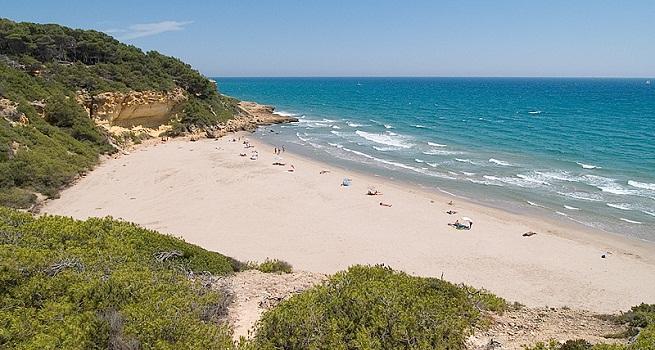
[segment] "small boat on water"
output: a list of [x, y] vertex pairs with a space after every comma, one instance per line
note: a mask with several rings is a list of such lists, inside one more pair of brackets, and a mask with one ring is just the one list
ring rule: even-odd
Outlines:
[[646, 80], [645, 84], [648, 85], [652, 84], [651, 83], [651, 81], [650, 80]]

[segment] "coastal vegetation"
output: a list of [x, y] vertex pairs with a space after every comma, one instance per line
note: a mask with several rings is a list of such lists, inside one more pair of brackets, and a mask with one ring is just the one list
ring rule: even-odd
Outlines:
[[38, 193], [48, 197], [56, 196], [60, 189], [96, 163], [99, 155], [115, 152], [114, 141], [89, 118], [89, 113], [75, 100], [81, 92], [92, 96], [104, 92], [153, 90], [164, 92], [182, 88], [187, 98], [177, 114], [170, 122], [172, 126], [170, 134], [177, 135], [193, 130], [211, 127], [232, 117], [236, 112], [236, 100], [219, 94], [214, 83], [178, 59], [163, 55], [155, 51], [145, 52], [133, 46], [124, 44], [108, 35], [97, 31], [73, 29], [53, 24], [18, 23], [0, 18], [0, 205], [28, 209], [35, 201]]
[[413, 277], [384, 266], [353, 266], [346, 271], [335, 274], [324, 284], [295, 296], [263, 315], [253, 342], [256, 349], [399, 349], [464, 349], [467, 336], [471, 335], [474, 327], [481, 324], [485, 318], [482, 311], [489, 307], [500, 313], [506, 305], [503, 300], [483, 291], [476, 291], [463, 286], [457, 286], [440, 279]]
[[0, 207], [0, 348], [45, 349], [75, 349], [104, 348], [117, 349], [228, 348], [232, 347], [231, 332], [228, 326], [220, 322], [229, 299], [227, 293], [209, 288], [212, 277], [230, 274], [239, 269], [240, 264], [234, 260], [217, 253], [210, 252], [172, 237], [109, 218], [78, 221], [69, 218], [48, 216], [36, 218], [29, 214]]

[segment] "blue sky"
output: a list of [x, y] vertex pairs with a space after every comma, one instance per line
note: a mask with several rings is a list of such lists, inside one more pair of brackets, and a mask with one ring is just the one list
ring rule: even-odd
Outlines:
[[305, 0], [254, 1], [250, 0], [204, 1], [105, 0], [101, 1], [0, 0], [0, 16], [15, 20], [58, 24], [105, 31], [125, 42], [147, 50], [155, 50], [181, 58], [209, 76], [586, 76], [655, 77], [655, 0], [610, 1], [600, 0], [559, 1], [555, 0], [422, 1], [364, 0], [319, 1]]

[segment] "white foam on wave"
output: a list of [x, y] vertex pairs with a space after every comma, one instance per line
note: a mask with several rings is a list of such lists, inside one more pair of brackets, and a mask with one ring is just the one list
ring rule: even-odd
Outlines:
[[336, 125], [335, 125], [330, 126], [334, 129], [340, 129], [342, 128]]
[[415, 124], [411, 126], [414, 126], [412, 127], [419, 128], [428, 128], [424, 125], [419, 124]]
[[[296, 134], [297, 138], [304, 142], [307, 142], [308, 140], [308, 138], [302, 137], [300, 133], [298, 132], [296, 132]], [[305, 136], [307, 136], [306, 132], [304, 135]]]
[[590, 193], [584, 192], [556, 192], [560, 195], [579, 200], [590, 201], [595, 202], [602, 201], [602, 197], [597, 194]]
[[384, 124], [384, 127], [387, 129], [393, 129], [394, 127], [392, 125], [388, 124]]
[[549, 186], [551, 184], [538, 174], [536, 173], [532, 173], [534, 174], [517, 174], [516, 176], [528, 182], [531, 182], [536, 184]]
[[606, 203], [607, 206], [618, 209], [627, 211], [632, 209], [630, 205], [631, 204], [623, 203]]
[[653, 216], [655, 217], [655, 212], [647, 210], [642, 210], [642, 213], [644, 213], [648, 215]]
[[376, 143], [391, 146], [403, 148], [410, 148], [414, 146], [414, 144], [407, 141], [407, 138], [403, 137], [394, 137], [399, 135], [383, 134], [370, 133], [364, 131], [356, 130], [356, 134], [363, 138]]
[[343, 145], [336, 143], [328, 143], [328, 145], [329, 145], [336, 148], [343, 148]]
[[497, 183], [497, 182], [481, 180], [473, 178], [469, 178], [465, 179], [473, 183], [491, 186], [497, 186], [502, 187], [505, 186], [501, 183]]
[[576, 162], [576, 164], [580, 165], [582, 168], [587, 169], [600, 169], [601, 167], [599, 166], [587, 164], [579, 162]]
[[631, 186], [637, 188], [651, 190], [655, 191], [655, 183], [646, 183], [630, 180], [626, 183]]
[[636, 194], [634, 190], [627, 189], [616, 182], [617, 180], [609, 178], [599, 176], [591, 175], [585, 175], [582, 182], [584, 182], [588, 184], [596, 187], [601, 190], [601, 191], [618, 195], [629, 195]]
[[285, 117], [295, 117], [299, 115], [300, 114], [284, 111], [275, 111], [271, 114], [273, 114]]
[[519, 187], [526, 188], [536, 188], [544, 184], [533, 179], [528, 179], [528, 180], [516, 177], [500, 177], [489, 175], [484, 175], [483, 178], [492, 181], [496, 181]]
[[534, 114], [532, 115], [544, 113], [542, 111], [538, 110], [536, 111], [528, 111], [528, 114]]
[[495, 164], [502, 166], [511, 166], [513, 165], [509, 163], [504, 161], [493, 158], [490, 158], [488, 161]]
[[581, 209], [576, 207], [565, 205], [564, 204], [564, 208], [570, 210], [574, 210], [576, 211]]
[[422, 153], [426, 155], [454, 155], [463, 154], [463, 152], [456, 151], [452, 151], [437, 149], [430, 149], [432, 150], [423, 151]]
[[624, 218], [620, 218], [620, 220], [626, 222], [634, 224], [642, 224], [642, 222], [637, 221]]
[[469, 159], [455, 158], [455, 161], [461, 162], [463, 163], [476, 164], [476, 163]]
[[371, 155], [344, 147], [343, 146], [342, 150], [355, 154], [374, 161], [392, 166], [409, 170], [429, 176], [442, 178], [446, 179], [450, 179], [454, 180], [455, 178], [449, 176], [444, 174], [436, 173], [428, 171], [426, 168], [418, 168], [401, 163], [375, 157]]
[[556, 214], [561, 215], [567, 217], [568, 217], [568, 214], [558, 211], [555, 211]]
[[347, 125], [354, 128], [363, 126], [363, 124], [354, 123], [350, 122], [348, 122]]
[[401, 147], [387, 146], [383, 147], [377, 146], [372, 146], [372, 148], [378, 151], [384, 152], [395, 151], [402, 149]]
[[473, 176], [477, 174], [473, 172], [472, 172], [461, 171], [461, 173], [467, 176]]
[[413, 160], [418, 163], [423, 163], [426, 161], [416, 158]]
[[537, 207], [546, 208], [547, 208], [547, 207], [537, 203], [530, 201], [526, 201], [529, 205]]
[[431, 163], [427, 162], [426, 164], [434, 168], [436, 168], [438, 165], [438, 163]]
[[428, 141], [427, 143], [429, 146], [438, 147], [447, 147], [447, 145], [445, 144], [441, 144]]

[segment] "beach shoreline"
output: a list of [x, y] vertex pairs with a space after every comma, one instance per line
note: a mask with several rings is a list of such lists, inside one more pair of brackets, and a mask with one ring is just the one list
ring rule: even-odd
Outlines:
[[[81, 218], [111, 215], [166, 233], [174, 234], [200, 246], [244, 260], [263, 260], [267, 257], [288, 260], [296, 269], [322, 273], [333, 273], [354, 264], [385, 264], [415, 275], [437, 277], [490, 290], [505, 298], [531, 306], [565, 306], [601, 312], [616, 312], [642, 302], [655, 302], [655, 245], [601, 232], [589, 232], [532, 217], [522, 216], [458, 199], [450, 206], [448, 196], [381, 177], [340, 168], [286, 151], [279, 156], [273, 154], [273, 146], [251, 137], [245, 132], [214, 139], [202, 139], [196, 142], [173, 140], [140, 148], [120, 158], [104, 162], [70, 188], [63, 191], [60, 199], [47, 202], [41, 212]], [[471, 230], [458, 231], [445, 224], [468, 216], [476, 222]], [[383, 196], [366, 196], [370, 185], [381, 191]], [[253, 148], [245, 148], [241, 142], [230, 141], [248, 137]], [[345, 176], [352, 179], [352, 186], [339, 186]], [[256, 161], [249, 158], [253, 149], [258, 150]], [[528, 231], [538, 232], [536, 236], [522, 237]], [[281, 158], [284, 166], [271, 165]], [[456, 215], [444, 214], [448, 210], [458, 211]], [[378, 202], [393, 205], [384, 208]]]
[[[292, 151], [293, 155], [306, 161], [315, 163], [371, 179], [381, 179], [401, 189], [414, 192], [421, 192], [428, 196], [440, 197], [442, 202], [446, 202], [450, 200], [463, 202], [475, 207], [479, 210], [489, 210], [499, 213], [508, 214], [528, 220], [547, 223], [548, 226], [561, 227], [563, 232], [550, 232], [560, 235], [564, 238], [586, 242], [595, 242], [599, 244], [607, 243], [611, 246], [618, 245], [625, 245], [634, 249], [640, 249], [644, 247], [650, 247], [649, 251], [655, 254], [655, 242], [623, 233], [610, 231], [589, 226], [564, 217], [550, 217], [544, 213], [537, 210], [526, 210], [522, 208], [502, 208], [489, 202], [454, 193], [456, 191], [445, 190], [440, 187], [414, 183], [408, 180], [375, 173], [369, 169], [354, 169], [339, 163], [321, 159], [320, 160], [304, 154], [300, 154]], [[275, 142], [269, 137], [264, 138], [263, 135], [253, 135], [254, 139], [272, 149], [283, 142]], [[650, 260], [655, 264], [655, 256]]]

